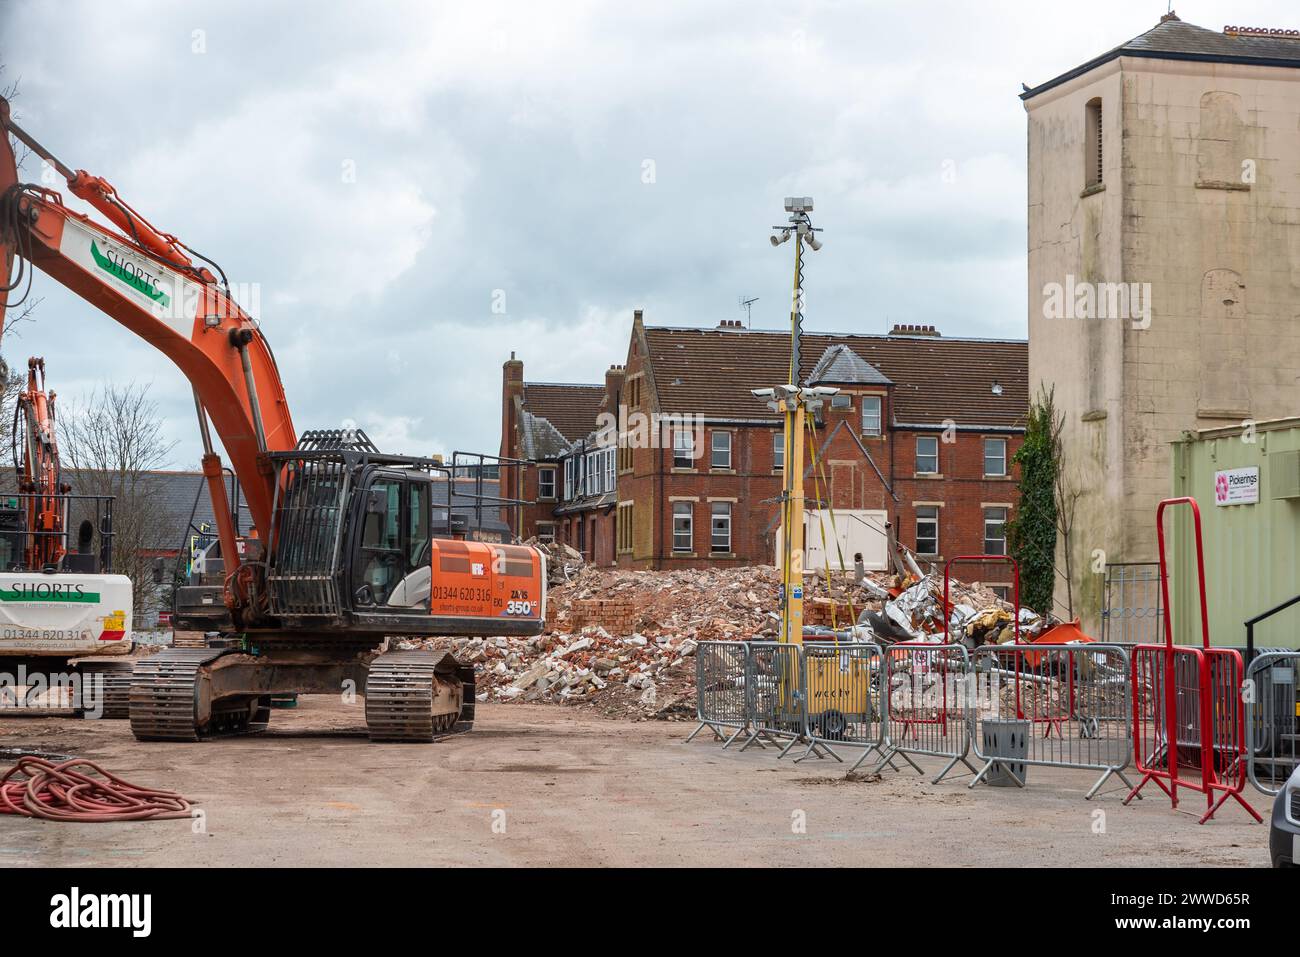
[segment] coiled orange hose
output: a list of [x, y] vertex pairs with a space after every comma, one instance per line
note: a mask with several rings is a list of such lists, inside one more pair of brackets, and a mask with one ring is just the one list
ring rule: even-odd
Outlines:
[[134, 785], [107, 771], [97, 764], [86, 759], [73, 759], [57, 764], [36, 756], [24, 756], [0, 777], [0, 813], [48, 820], [93, 823], [98, 822], [152, 820], [190, 818], [191, 803], [177, 792]]

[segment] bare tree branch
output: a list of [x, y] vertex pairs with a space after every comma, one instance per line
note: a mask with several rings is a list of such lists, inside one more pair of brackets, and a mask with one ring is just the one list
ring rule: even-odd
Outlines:
[[[16, 78], [8, 83], [1, 82], [5, 69], [4, 64], [0, 64], [0, 95], [12, 103], [19, 95], [20, 79]], [[10, 142], [14, 152], [17, 167], [21, 169], [25, 161], [30, 154], [30, 149], [14, 137], [10, 136]]]
[[1073, 534], [1078, 503], [1085, 491], [1078, 479], [1071, 479], [1070, 463], [1066, 460], [1061, 436], [1065, 422], [1064, 413], [1059, 413], [1052, 425], [1052, 443], [1058, 468], [1054, 492], [1056, 497], [1058, 530], [1063, 546], [1067, 615], [1074, 618], [1073, 603], [1074, 566], [1073, 547]]
[[97, 388], [82, 406], [60, 410], [60, 455], [75, 493], [113, 496], [113, 570], [132, 579], [136, 620], [143, 619], [147, 611], [155, 610], [162, 597], [153, 577], [154, 557], [177, 546], [167, 539], [178, 526], [177, 516], [167, 513], [159, 471], [168, 467], [175, 444], [165, 439], [157, 403], [148, 397], [149, 385], [133, 383], [109, 384]]
[[20, 371], [12, 368], [2, 356], [0, 356], [0, 457], [0, 471], [9, 465], [9, 455], [13, 431], [14, 405], [18, 394], [25, 386], [25, 378]]
[[32, 314], [36, 308], [43, 301], [43, 297], [32, 300], [24, 305], [20, 311], [15, 315], [6, 310], [3, 326], [0, 330], [0, 341], [11, 333], [21, 323], [33, 321]]

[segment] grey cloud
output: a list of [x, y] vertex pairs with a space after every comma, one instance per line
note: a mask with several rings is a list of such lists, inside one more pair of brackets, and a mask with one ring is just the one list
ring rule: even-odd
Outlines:
[[[351, 420], [413, 452], [497, 446], [500, 363], [515, 349], [533, 378], [598, 382], [607, 364], [624, 360], [632, 307], [645, 307], [649, 322], [688, 325], [741, 317], [737, 296], [755, 296], [754, 325], [782, 327], [788, 302], [789, 256], [765, 243], [785, 193], [811, 193], [828, 243], [809, 265], [809, 326], [880, 332], [888, 321], [933, 323], [950, 334], [1024, 335], [1024, 122], [1018, 84], [1040, 82], [1150, 27], [1156, 14], [1116, 0], [1080, 7], [1026, 2], [893, 4], [738, 2], [698, 4], [491, 4], [317, 3], [297, 17], [266, 3], [119, 3], [109, 18], [98, 3], [11, 0], [0, 9], [0, 60], [23, 83], [18, 108], [34, 133], [68, 162], [104, 176], [156, 223], [221, 263], [233, 280], [261, 283], [261, 321], [276, 351], [299, 430]], [[110, 377], [151, 380], [184, 464], [199, 457], [187, 383], [150, 349], [44, 278], [39, 320], [2, 348], [9, 359], [44, 352], [56, 387], [68, 394]], [[1205, 4], [1198, 21], [1284, 22], [1282, 4]], [[507, 315], [490, 311], [496, 289], [505, 290]], [[341, 182], [343, 162], [355, 162], [356, 183]], [[643, 161], [655, 163], [655, 183], [642, 183]], [[946, 160], [957, 170], [954, 183], [940, 179]], [[95, 23], [92, 30], [53, 29], [68, 23]], [[199, 29], [207, 52], [190, 52]]]

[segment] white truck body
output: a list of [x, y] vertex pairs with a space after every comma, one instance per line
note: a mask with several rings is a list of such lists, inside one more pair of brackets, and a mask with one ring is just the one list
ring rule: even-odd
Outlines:
[[126, 575], [28, 572], [0, 572], [0, 656], [58, 656], [77, 657], [128, 654], [132, 648], [132, 585]]

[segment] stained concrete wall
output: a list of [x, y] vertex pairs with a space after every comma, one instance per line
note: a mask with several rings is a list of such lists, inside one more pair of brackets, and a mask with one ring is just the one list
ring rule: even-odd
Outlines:
[[[1053, 384], [1062, 413], [1067, 479], [1078, 491], [1070, 557], [1074, 611], [1097, 634], [1104, 578], [1100, 562], [1155, 560], [1155, 504], [1170, 493], [1170, 444], [1185, 431], [1290, 415], [1300, 410], [1295, 394], [1300, 368], [1300, 71], [1284, 68], [1120, 58], [1028, 100], [1028, 213], [1030, 388]], [[1045, 288], [1079, 282], [1150, 284], [1150, 318], [1045, 318]], [[1086, 189], [1087, 102], [1100, 96], [1103, 106], [1104, 188]], [[1063, 612], [1067, 588], [1058, 582], [1057, 609]], [[1065, 568], [1064, 544], [1058, 546], [1058, 565]]]

